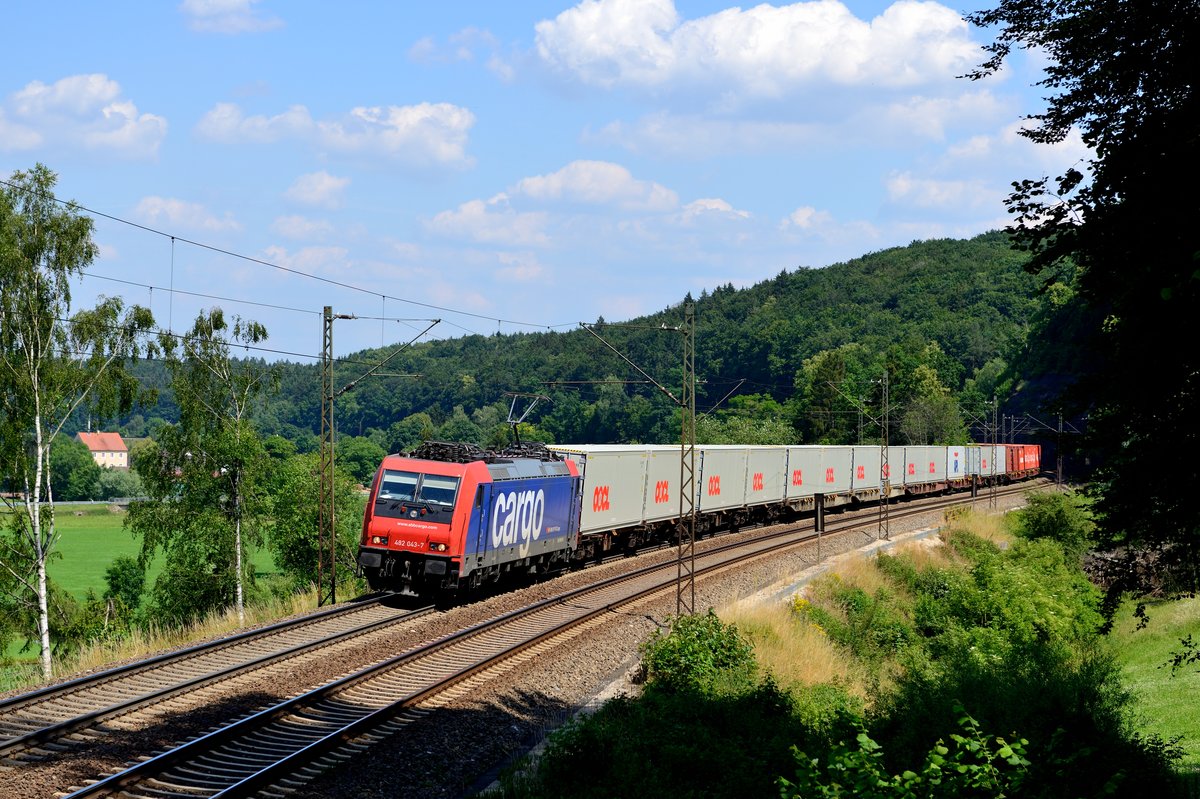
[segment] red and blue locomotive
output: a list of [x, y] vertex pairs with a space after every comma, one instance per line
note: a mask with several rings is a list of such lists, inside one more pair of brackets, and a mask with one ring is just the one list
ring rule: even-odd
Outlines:
[[565, 568], [578, 542], [581, 491], [579, 473], [574, 463], [558, 459], [543, 450], [539, 457], [495, 455], [467, 445], [431, 445], [422, 448], [411, 456], [389, 455], [383, 460], [372, 485], [364, 520], [358, 563], [372, 589], [422, 595], [495, 581], [511, 569], [532, 574]]

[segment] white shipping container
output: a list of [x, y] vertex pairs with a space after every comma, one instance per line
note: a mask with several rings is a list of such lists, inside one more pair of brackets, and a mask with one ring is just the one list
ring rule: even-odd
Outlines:
[[893, 491], [897, 488], [902, 487], [905, 483], [906, 468], [905, 447], [901, 446], [888, 446], [888, 462], [885, 476], [886, 476]]
[[882, 480], [881, 473], [881, 448], [876, 446], [854, 446], [853, 451], [853, 470], [852, 487], [855, 492], [880, 489]]
[[968, 473], [967, 466], [968, 461], [966, 447], [960, 445], [947, 447], [946, 452], [946, 465], [945, 474], [947, 479], [954, 480], [964, 480]]
[[830, 494], [850, 493], [851, 484], [853, 461], [853, 448], [848, 446], [822, 446], [821, 479], [819, 493]]
[[981, 466], [982, 454], [982, 447], [973, 444], [966, 447], [967, 475], [979, 475]]
[[707, 445], [702, 447], [698, 479], [698, 508], [700, 512], [739, 508], [746, 504], [746, 486], [749, 448], [743, 446]]
[[750, 448], [744, 491], [746, 505], [776, 504], [783, 500], [785, 493], [787, 473], [787, 448], [772, 446], [755, 446]]
[[[681, 472], [680, 467], [681, 450], [679, 446], [656, 445], [646, 447], [648, 456], [646, 475], [645, 508], [643, 518], [647, 522], [661, 521], [678, 518], [680, 506], [679, 485]], [[698, 450], [695, 455], [695, 468], [699, 470], [700, 454]]]
[[806, 445], [808, 446], [787, 446], [787, 465], [786, 498], [791, 499], [811, 497], [820, 491], [821, 479], [821, 446]]
[[643, 519], [649, 448], [624, 445], [554, 445], [549, 448], [576, 462], [583, 478], [583, 489], [580, 531], [585, 534], [640, 524]]
[[905, 486], [910, 486], [944, 481], [946, 473], [946, 448], [930, 446], [906, 446], [905, 451]]
[[980, 474], [986, 476], [996, 476], [1005, 474], [1006, 470], [1005, 447], [1001, 445], [990, 444], [981, 446], [982, 452], [981, 469]]

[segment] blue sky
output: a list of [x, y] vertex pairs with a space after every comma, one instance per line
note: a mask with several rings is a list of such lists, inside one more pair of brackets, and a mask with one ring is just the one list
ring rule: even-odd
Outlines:
[[580, 321], [629, 319], [727, 282], [742, 287], [798, 267], [819, 267], [918, 239], [971, 236], [1006, 224], [1003, 198], [1013, 180], [1057, 173], [1088, 155], [1076, 136], [1054, 147], [1032, 145], [1016, 134], [1024, 116], [1041, 110], [1038, 54], [1019, 53], [1002, 75], [978, 83], [956, 78], [979, 62], [987, 34], [960, 20], [966, 8], [930, 2], [807, 2], [743, 7], [685, 0], [417, 3], [189, 0], [177, 4], [112, 0], [104, 3], [21, 3], [6, 12], [6, 54], [0, 69], [0, 176], [42, 161], [59, 174], [58, 193], [96, 212], [99, 257], [76, 290], [78, 305], [104, 293], [151, 306], [160, 325], [178, 330], [212, 304], [267, 325], [271, 348], [298, 356], [320, 353], [322, 306], [361, 317], [335, 325], [336, 354], [407, 340], [439, 317], [434, 336], [572, 328]]

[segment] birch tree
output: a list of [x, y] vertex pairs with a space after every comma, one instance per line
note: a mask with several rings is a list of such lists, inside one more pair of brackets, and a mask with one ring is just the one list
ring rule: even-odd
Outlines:
[[49, 583], [45, 567], [59, 540], [54, 518], [54, 493], [49, 466], [51, 450], [71, 416], [85, 406], [100, 419], [129, 408], [140, 393], [137, 382], [123, 369], [126, 363], [138, 357], [143, 334], [154, 324], [149, 310], [135, 305], [126, 308], [119, 298], [102, 298], [94, 308], [72, 313], [71, 284], [96, 257], [92, 220], [53, 196], [56, 174], [40, 163], [27, 172], [15, 172], [0, 189], [0, 392], [4, 412], [0, 424], [0, 454], [6, 485], [7, 527], [0, 539], [0, 566], [13, 589], [10, 604], [29, 612], [35, 621], [42, 673], [47, 680], [53, 676]]
[[233, 605], [243, 623], [247, 581], [252, 574], [247, 555], [250, 547], [261, 543], [269, 507], [266, 451], [249, 415], [256, 401], [276, 383], [275, 371], [260, 360], [232, 358], [231, 347], [258, 343], [268, 336], [263, 325], [234, 316], [229, 322], [219, 308], [198, 316], [191, 330], [177, 339], [166, 333], [160, 338], [181, 420], [160, 430], [156, 450], [141, 456], [136, 467], [145, 485], [149, 501], [131, 504], [128, 524], [142, 539], [143, 564], [159, 552], [166, 554], [166, 562], [152, 592], [160, 611], [178, 620], [188, 620], [210, 610]]

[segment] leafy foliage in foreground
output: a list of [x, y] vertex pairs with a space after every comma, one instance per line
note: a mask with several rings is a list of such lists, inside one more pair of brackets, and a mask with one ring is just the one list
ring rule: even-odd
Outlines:
[[[1168, 593], [1200, 589], [1200, 508], [1179, 485], [1194, 485], [1200, 475], [1193, 453], [1200, 442], [1200, 350], [1191, 345], [1200, 298], [1200, 235], [1195, 224], [1200, 208], [1196, 192], [1183, 192], [1177, 202], [1163, 202], [1163, 185], [1194, 186], [1200, 178], [1200, 100], [1196, 78], [1200, 9], [1195, 2], [1098, 0], [998, 0], [992, 8], [969, 13], [965, 19], [982, 28], [994, 28], [989, 59], [970, 76], [977, 79], [996, 74], [1012, 51], [1030, 48], [1046, 54], [1045, 76], [1038, 84], [1047, 105], [1019, 133], [1036, 143], [1056, 145], [1075, 135], [1087, 146], [1087, 156], [1054, 178], [1043, 176], [1017, 181], [1007, 203], [1017, 218], [1012, 228], [1017, 244], [1031, 255], [1027, 266], [1044, 283], [1053, 281], [1079, 298], [1061, 307], [1063, 325], [1049, 329], [1045, 349], [1076, 352], [1077, 379], [1061, 400], [1076, 413], [1089, 413], [1089, 438], [1098, 471], [1095, 487], [1101, 532], [1113, 547], [1121, 547], [1132, 564], [1148, 551], [1157, 555], [1153, 570], [1127, 568], [1114, 575], [1113, 592], [1154, 588]], [[1129, 371], [1152, 353], [1154, 367]]]
[[1009, 743], [1002, 738], [985, 736], [974, 719], [959, 708], [959, 725], [965, 734], [951, 733], [949, 746], [940, 738], [929, 751], [919, 769], [889, 775], [884, 764], [882, 747], [864, 730], [857, 735], [855, 748], [840, 740], [831, 747], [823, 766], [819, 758], [810, 758], [793, 746], [797, 764], [795, 781], [779, 778], [782, 799], [804, 799], [851, 796], [863, 799], [953, 799], [974, 796], [987, 797], [1016, 795], [1028, 775], [1029, 761], [1024, 757], [1026, 741], [1022, 739]]
[[667, 634], [655, 634], [643, 653], [647, 682], [641, 698], [621, 698], [556, 733], [533, 771], [504, 785], [508, 797], [693, 796], [894, 796], [1116, 796], [1171, 795], [1177, 786], [1170, 766], [1179, 754], [1173, 743], [1132, 732], [1129, 695], [1120, 683], [1118, 667], [1098, 643], [1102, 620], [1099, 592], [1082, 576], [1077, 559], [1053, 539], [1016, 540], [1003, 549], [958, 523], [944, 534], [948, 556], [930, 562], [905, 552], [880, 557], [872, 579], [828, 578], [815, 587], [811, 600], [795, 603], [794, 624], [819, 626], [835, 645], [851, 653], [874, 674], [874, 694], [867, 709], [842, 685], [782, 686], [749, 661], [743, 634], [712, 614], [675, 621]]

